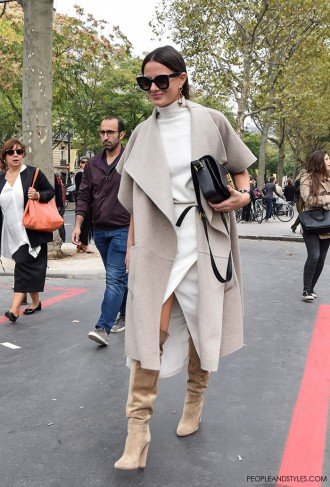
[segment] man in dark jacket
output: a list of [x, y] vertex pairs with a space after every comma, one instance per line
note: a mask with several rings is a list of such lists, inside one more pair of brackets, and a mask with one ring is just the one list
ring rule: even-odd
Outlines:
[[289, 178], [283, 192], [284, 192], [284, 195], [287, 202], [292, 205], [292, 207], [294, 206], [295, 194], [295, 187], [292, 183], [292, 180]]
[[[102, 304], [100, 317], [94, 329], [88, 335], [91, 340], [103, 345], [108, 345], [108, 336], [111, 330], [120, 331], [125, 328], [123, 316], [126, 302], [127, 282], [127, 276], [125, 262], [128, 231], [130, 220], [130, 216], [120, 203], [118, 199], [118, 193], [120, 182], [120, 176], [115, 169], [124, 150], [121, 143], [125, 135], [123, 122], [115, 115], [102, 120], [99, 133], [103, 144], [103, 151], [89, 160], [85, 168], [80, 186], [76, 208], [76, 218], [75, 225], [72, 235], [72, 242], [78, 246], [80, 242], [81, 225], [86, 215], [91, 211], [94, 231], [94, 242], [100, 253], [106, 270], [106, 287]], [[118, 311], [120, 315], [116, 322]]]
[[263, 189], [264, 198], [266, 205], [266, 217], [265, 221], [267, 222], [272, 217], [273, 211], [273, 204], [274, 192], [278, 197], [282, 197], [277, 190], [275, 183], [275, 179], [274, 177], [270, 177], [269, 181], [266, 183]]

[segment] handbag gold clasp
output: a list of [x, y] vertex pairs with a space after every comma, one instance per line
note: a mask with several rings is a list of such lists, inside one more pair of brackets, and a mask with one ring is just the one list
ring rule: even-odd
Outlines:
[[197, 161], [197, 163], [193, 165], [194, 168], [197, 173], [200, 169], [204, 168], [204, 166], [201, 161]]

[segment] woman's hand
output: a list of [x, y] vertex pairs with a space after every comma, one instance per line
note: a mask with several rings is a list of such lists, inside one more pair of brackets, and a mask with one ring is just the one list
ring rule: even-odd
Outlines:
[[30, 187], [28, 190], [28, 198], [34, 200], [38, 200], [39, 202], [40, 196], [39, 192], [38, 192], [34, 189], [36, 188]]
[[219, 211], [227, 213], [231, 211], [242, 207], [246, 205], [250, 202], [250, 195], [247, 193], [241, 193], [230, 186], [227, 187], [230, 193], [230, 197], [226, 200], [220, 203], [215, 204], [209, 203], [214, 211]]

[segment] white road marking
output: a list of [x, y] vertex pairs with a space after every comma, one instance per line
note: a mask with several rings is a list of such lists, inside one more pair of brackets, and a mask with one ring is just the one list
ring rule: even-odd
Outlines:
[[22, 348], [18, 346], [8, 342], [5, 342], [0, 344], [8, 348], [15, 349], [20, 349]]

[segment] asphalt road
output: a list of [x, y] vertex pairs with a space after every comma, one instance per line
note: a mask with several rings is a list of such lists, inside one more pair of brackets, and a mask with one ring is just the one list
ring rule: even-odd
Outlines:
[[[245, 289], [245, 348], [222, 359], [219, 373], [212, 375], [203, 413], [203, 419], [199, 432], [189, 438], [179, 438], [174, 434], [183, 404], [186, 377], [185, 373], [161, 381], [160, 390], [151, 424], [152, 438], [146, 471], [142, 472], [124, 472], [115, 470], [112, 466], [122, 453], [126, 432], [125, 406], [129, 373], [125, 366], [124, 333], [112, 334], [108, 348], [99, 347], [87, 339], [87, 333], [93, 327], [98, 316], [104, 285], [102, 281], [48, 280], [43, 298], [44, 310], [31, 316], [20, 317], [14, 326], [0, 318], [0, 343], [9, 343], [22, 348], [13, 349], [0, 345], [0, 487], [122, 487], [131, 485], [147, 487], [219, 487], [275, 486], [274, 482], [263, 480], [260, 476], [274, 476], [278, 473], [296, 405], [318, 310], [329, 310], [330, 266], [329, 257], [317, 289], [320, 298], [312, 304], [301, 302], [300, 295], [305, 249], [302, 243], [245, 241], [241, 242]], [[0, 277], [0, 316], [10, 305], [12, 278]], [[322, 485], [330, 485], [329, 433], [326, 448], [320, 448], [324, 458], [323, 475], [328, 474], [328, 481]], [[303, 438], [295, 451], [299, 451], [303, 440], [307, 459], [313, 457], [312, 442]], [[300, 483], [283, 482], [276, 484], [284, 486], [308, 485], [316, 487], [322, 483]], [[321, 337], [328, 351], [330, 346], [329, 334]], [[254, 476], [256, 481], [249, 480], [247, 476]], [[320, 401], [315, 400], [316, 412]]]

